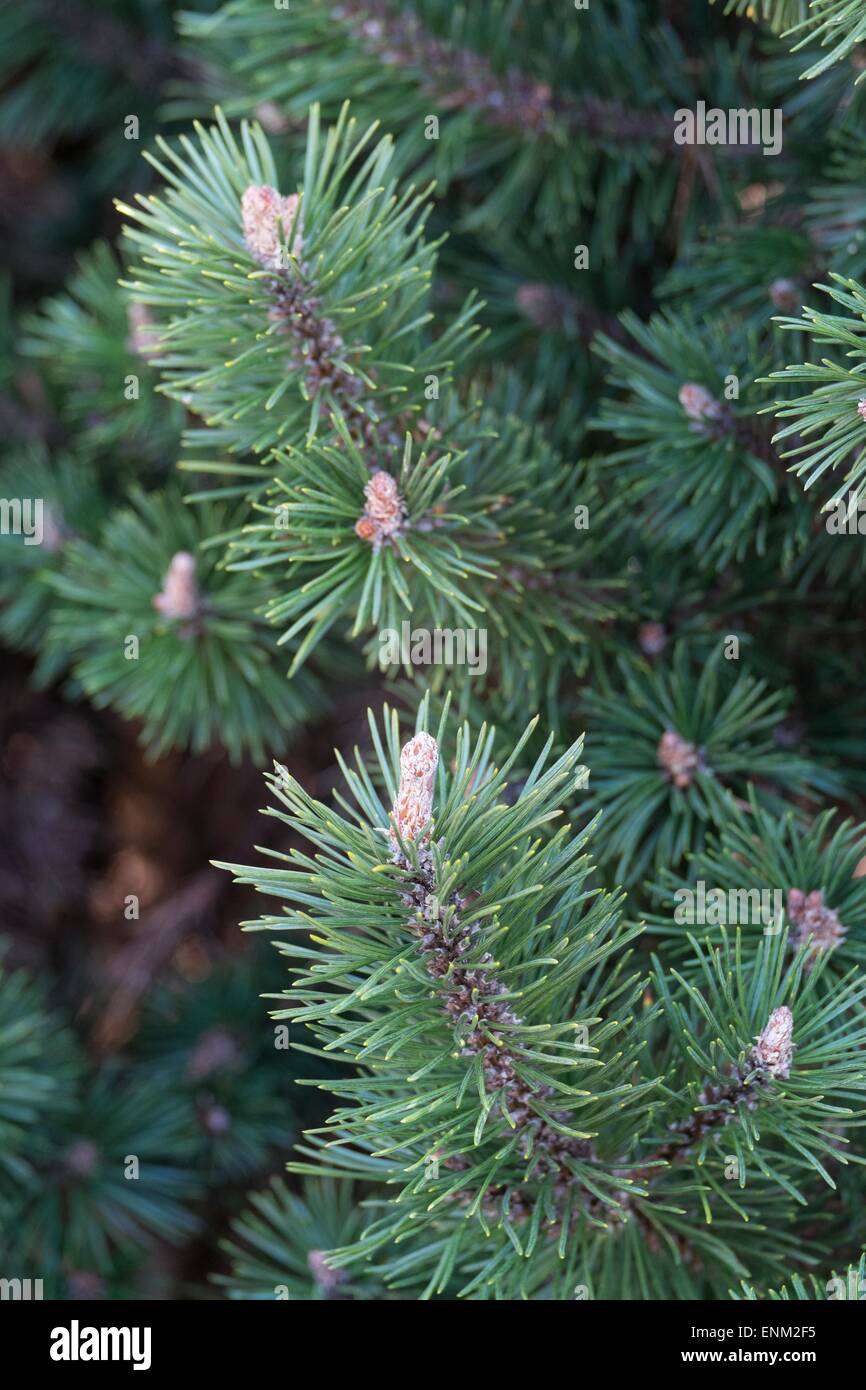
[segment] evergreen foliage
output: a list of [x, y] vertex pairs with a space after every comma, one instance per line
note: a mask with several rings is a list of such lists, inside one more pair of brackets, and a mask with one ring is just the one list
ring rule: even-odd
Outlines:
[[697, 665], [690, 661], [687, 647], [678, 646], [664, 670], [635, 662], [621, 669], [622, 692], [601, 685], [583, 698], [592, 729], [590, 807], [605, 809], [600, 829], [608, 853], [617, 855], [615, 873], [620, 881], [642, 876], [651, 865], [675, 867], [690, 852], [701, 846], [707, 825], [724, 825], [734, 812], [733, 802], [752, 785], [759, 800], [780, 815], [791, 796], [808, 798], [840, 789], [839, 780], [826, 768], [775, 744], [769, 732], [782, 723], [787, 712], [784, 692], [772, 692], [745, 671], [735, 676], [716, 654]]
[[[337, 1270], [375, 1256], [392, 1284], [478, 1297], [571, 1297], [585, 1284], [593, 1297], [615, 1297], [624, 1258], [642, 1296], [719, 1295], [732, 1274], [759, 1267], [767, 1280], [791, 1258], [817, 1259], [810, 1242], [793, 1234], [797, 1204], [810, 1211], [819, 1182], [836, 1187], [829, 1167], [848, 1161], [841, 1143], [862, 1117], [862, 979], [855, 970], [829, 995], [819, 987], [826, 959], [805, 973], [802, 954], [788, 966], [779, 938], [764, 940], [749, 959], [727, 938], [714, 950], [695, 944], [697, 981], [656, 963], [650, 986], [628, 963], [635, 930], [619, 924], [620, 899], [589, 886], [586, 834], [555, 823], [579, 760], [579, 744], [551, 765], [542, 754], [511, 804], [504, 799], [509, 768], [490, 763], [490, 737], [460, 730], [453, 756], [426, 732], [423, 704], [416, 735], [403, 747], [395, 713], [372, 733], [379, 766], [343, 767], [347, 787], [333, 810], [316, 802], [282, 769], [270, 782], [284, 819], [318, 849], [314, 857], [296, 850], [284, 868], [233, 869], [242, 881], [292, 904], [250, 926], [292, 935], [279, 949], [292, 963], [293, 986], [274, 1015], [307, 1023], [317, 1052], [345, 1063], [349, 1075], [328, 1085], [343, 1103], [324, 1128], [309, 1133], [298, 1168], [384, 1184], [363, 1234], [330, 1257]], [[738, 1185], [726, 1184], [727, 1166], [737, 1170]]]
[[[26, 1185], [32, 1180], [35, 1165], [45, 1148], [40, 1135], [45, 1121], [68, 1104], [67, 1089], [77, 1070], [76, 1060], [69, 1035], [62, 1022], [49, 1008], [44, 987], [21, 971], [10, 971], [4, 967], [0, 980], [0, 1037], [2, 1041], [2, 1068], [0, 1072], [0, 1134], [2, 1141], [0, 1164], [0, 1201], [5, 1214], [18, 1184]], [[36, 1137], [35, 1149], [30, 1136]]]
[[[821, 506], [829, 511], [843, 499], [853, 502], [856, 517], [857, 504], [863, 493], [863, 450], [859, 447], [865, 418], [861, 412], [863, 367], [863, 335], [866, 322], [866, 292], [857, 281], [833, 275], [833, 284], [819, 287], [847, 312], [839, 315], [805, 307], [803, 311], [816, 351], [832, 351], [838, 360], [823, 357], [820, 362], [789, 365], [774, 376], [786, 382], [810, 383], [806, 393], [777, 405], [778, 419], [794, 419], [779, 430], [776, 438], [785, 441], [785, 456], [797, 460], [791, 467], [808, 490], [821, 479]], [[802, 328], [801, 321], [782, 320], [785, 328]]]
[[[47, 640], [53, 608], [50, 576], [59, 572], [67, 546], [76, 537], [95, 539], [105, 514], [106, 498], [91, 460], [57, 451], [50, 455], [43, 444], [31, 444], [22, 457], [9, 460], [0, 470], [4, 496], [14, 500], [33, 496], [42, 500], [41, 542], [37, 542], [35, 529], [28, 542], [27, 537], [10, 529], [0, 535], [0, 633], [6, 645], [35, 654], [34, 679], [41, 684], [56, 678], [65, 670], [65, 656]], [[39, 520], [34, 510], [26, 520], [33, 529]]]
[[211, 971], [204, 983], [184, 988], [176, 981], [157, 990], [147, 1004], [135, 1043], [135, 1060], [153, 1085], [168, 1092], [180, 1088], [197, 1139], [190, 1165], [209, 1181], [249, 1179], [266, 1170], [271, 1153], [289, 1148], [295, 1138], [291, 1088], [297, 1067], [287, 1045], [275, 1047], [275, 1031], [263, 1014], [251, 1011], [248, 1003], [274, 980], [255, 958], [246, 964], [224, 964]]
[[[627, 445], [606, 457], [630, 506], [641, 513], [652, 539], [675, 549], [679, 546], [699, 547], [698, 561], [721, 568], [744, 557], [748, 549], [784, 551], [808, 536], [808, 518], [797, 515], [793, 507], [794, 485], [754, 417], [767, 398], [753, 385], [732, 404], [719, 397], [718, 384], [741, 380], [745, 387], [762, 350], [757, 336], [743, 337], [742, 318], [726, 326], [724, 316], [714, 323], [712, 334], [686, 311], [641, 324], [633, 315], [624, 317], [636, 343], [637, 352], [601, 336], [596, 345], [610, 365], [609, 382], [628, 391], [627, 400], [615, 399], [604, 405], [598, 424]], [[784, 530], [777, 540], [768, 530], [787, 501]]]
[[[766, 1297], [774, 1301], [783, 1300], [821, 1300], [826, 1298], [862, 1300], [864, 1291], [866, 1270], [866, 1254], [856, 1264], [852, 1264], [822, 1284], [814, 1275], [805, 1277], [795, 1276], [788, 1285], [784, 1285], [778, 1290], [770, 1290]], [[732, 1298], [758, 1299], [759, 1295], [751, 1286], [743, 1285], [743, 1292], [732, 1291]]]
[[863, 957], [863, 915], [866, 904], [866, 830], [850, 821], [838, 822], [833, 808], [804, 825], [791, 810], [781, 817], [759, 806], [753, 786], [747, 802], [735, 802], [718, 834], [690, 861], [688, 878], [665, 870], [658, 885], [658, 901], [669, 905], [691, 880], [709, 885], [725, 896], [705, 923], [690, 921], [691, 932], [683, 931], [690, 915], [688, 896], [682, 895], [684, 921], [678, 923], [657, 909], [649, 919], [650, 929], [667, 938], [667, 948], [681, 945], [685, 950], [686, 936], [700, 935], [712, 941], [726, 922], [728, 914], [729, 893], [767, 895], [750, 898], [751, 931], [743, 934], [743, 949], [755, 949], [762, 935], [788, 932], [788, 950], [804, 950], [807, 970], [825, 953], [829, 959], [827, 981], [832, 980], [834, 971], [859, 967]]
[[[136, 325], [135, 312], [118, 290], [119, 265], [110, 246], [98, 242], [82, 259], [63, 293], [44, 303], [23, 325], [22, 354], [40, 364], [46, 383], [55, 395], [57, 415], [84, 454], [102, 461], [107, 480], [123, 473], [136, 477], [149, 465], [161, 469], [176, 450], [184, 412], [154, 392], [159, 380], [152, 364], [154, 336], [144, 321]], [[123, 412], [117, 409], [119, 395], [125, 402]]]
[[234, 1189], [236, 1206], [245, 1183], [268, 1171], [273, 1155], [287, 1148], [296, 1123], [290, 1084], [294, 1074], [290, 1053], [273, 1049], [273, 1030], [263, 1015], [250, 1015], [249, 1002], [274, 976], [259, 963], [222, 965], [188, 994], [164, 986], [148, 1004], [139, 1034], [127, 1053], [104, 1059], [48, 998], [44, 986], [23, 970], [0, 970], [0, 1033], [4, 1055], [0, 1070], [0, 1188], [4, 1265], [11, 1277], [41, 1277], [47, 1299], [141, 1296], [143, 1268], [149, 1296], [160, 1296], [166, 1282], [157, 1256], [163, 1242], [179, 1246], [202, 1231], [204, 1206]]
[[[200, 1191], [198, 1176], [184, 1165], [190, 1153], [181, 1100], [137, 1076], [132, 1087], [113, 1063], [90, 1065], [72, 1038], [68, 1022], [48, 1007], [44, 990], [21, 971], [4, 970], [0, 982], [0, 1031], [5, 1040], [1, 1099], [4, 1134], [4, 1156], [0, 1187], [6, 1266], [19, 1277], [31, 1269], [44, 1281], [46, 1297], [66, 1297], [75, 1291], [77, 1279], [106, 1280], [121, 1273], [126, 1261], [156, 1236], [180, 1242], [196, 1227], [188, 1202]], [[131, 1157], [141, 1166], [140, 1181], [126, 1180]]]
[[[802, 74], [804, 78], [815, 79], [836, 62], [849, 57], [866, 36], [866, 21], [856, 0], [760, 0], [757, 5], [751, 0], [725, 0], [726, 13], [747, 14], [766, 23], [777, 33], [788, 39], [794, 39], [793, 52], [804, 49], [816, 59]], [[818, 47], [830, 50], [817, 56], [814, 49]]]
[[346, 1271], [330, 1269], [324, 1253], [353, 1239], [360, 1232], [362, 1217], [350, 1185], [316, 1178], [306, 1182], [301, 1195], [290, 1190], [283, 1179], [274, 1178], [267, 1190], [250, 1195], [248, 1208], [233, 1222], [231, 1238], [222, 1241], [222, 1248], [232, 1261], [230, 1274], [214, 1275], [214, 1282], [223, 1288], [230, 1299], [259, 1301], [276, 1299], [310, 1301], [379, 1298], [386, 1292], [375, 1277], [352, 1279]]
[[[231, 514], [219, 503], [202, 512], [186, 509], [173, 489], [155, 495], [132, 492], [131, 505], [109, 517], [97, 543], [73, 541], [62, 573], [53, 579], [62, 600], [55, 610], [49, 639], [72, 663], [73, 674], [94, 704], [116, 706], [125, 717], [143, 719], [142, 735], [154, 757], [175, 743], [198, 750], [219, 740], [235, 758], [248, 749], [261, 758], [265, 746], [274, 747], [322, 698], [321, 687], [307, 675], [299, 682], [287, 683], [277, 665], [275, 635], [256, 613], [263, 593], [252, 578], [219, 570], [214, 553], [200, 548], [203, 540], [228, 529]], [[176, 567], [180, 556], [187, 563], [179, 578]]]
[[[202, 1295], [242, 1300], [846, 1298], [863, 1277], [864, 955], [866, 770], [860, 506], [866, 490], [866, 233], [862, 4], [851, 0], [613, 0], [581, 9], [549, 0], [295, 0], [57, 5], [0, 9], [0, 176], [12, 211], [0, 221], [12, 275], [0, 318], [0, 641], [46, 700], [73, 701], [114, 738], [130, 721], [153, 774], [203, 787], [226, 753], [229, 793], [265, 768], [271, 807], [257, 864], [230, 832], [207, 853], [276, 905], [246, 928], [275, 937], [277, 973], [229, 958], [196, 978], [166, 946], [127, 1034], [103, 1056], [91, 1031], [89, 975], [77, 952], [24, 944], [23, 960], [76, 961], [70, 984], [0, 969], [0, 1221], [14, 1268], [43, 1274], [51, 1297]], [[756, 118], [744, 138], [679, 140], [679, 117], [700, 105]], [[723, 896], [726, 910], [678, 915], [700, 885]], [[761, 118], [779, 115], [781, 140], [769, 151]]]

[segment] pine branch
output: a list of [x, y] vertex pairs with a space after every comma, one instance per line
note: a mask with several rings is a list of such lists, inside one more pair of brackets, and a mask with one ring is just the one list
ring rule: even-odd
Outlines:
[[802, 320], [780, 319], [783, 329], [801, 330], [806, 323], [815, 344], [844, 350], [844, 363], [823, 357], [820, 363], [791, 364], [768, 379], [791, 385], [803, 382], [811, 387], [807, 394], [776, 402], [775, 414], [781, 419], [793, 418], [794, 423], [786, 425], [775, 434], [774, 440], [795, 443], [784, 451], [784, 457], [796, 460], [790, 470], [805, 479], [803, 486], [808, 490], [824, 476], [839, 471], [843, 476], [837, 486], [832, 476], [828, 477], [833, 490], [822, 505], [821, 511], [839, 510], [846, 499], [853, 507], [856, 520], [857, 505], [866, 490], [866, 453], [863, 448], [866, 408], [863, 380], [866, 369], [866, 291], [857, 281], [832, 274], [832, 284], [816, 286], [847, 311], [835, 316], [805, 307]]
[[791, 51], [797, 52], [805, 47], [810, 54], [813, 45], [831, 49], [810, 65], [802, 74], [803, 79], [815, 79], [835, 63], [852, 55], [859, 44], [866, 40], [866, 19], [857, 0], [760, 0], [757, 7], [749, 0], [726, 0], [725, 13], [747, 14], [767, 22], [773, 30], [784, 38], [796, 38]]
[[[421, 242], [424, 220], [423, 197], [385, 181], [392, 150], [387, 139], [368, 150], [373, 130], [359, 138], [345, 108], [332, 132], [320, 135], [317, 109], [311, 117], [302, 191], [280, 198], [273, 158], [260, 127], [242, 127], [240, 146], [220, 112], [210, 132], [198, 127], [198, 146], [184, 139], [178, 151], [159, 141], [163, 161], [153, 161], [169, 187], [165, 196], [122, 208], [143, 230], [129, 227], [125, 235], [144, 258], [129, 286], [136, 300], [151, 306], [158, 321], [163, 388], [220, 431], [222, 444], [232, 452], [268, 453], [272, 448], [307, 444], [339, 414], [358, 443], [374, 435], [383, 448], [403, 421], [419, 416], [431, 378], [440, 390], [449, 382], [453, 355], [462, 352], [471, 334], [472, 303], [434, 343], [424, 332], [430, 316], [425, 306], [436, 249]], [[233, 325], [231, 341], [226, 342], [226, 322]]]
[[[250, 483], [255, 466], [194, 459], [197, 470], [238, 474], [227, 491], [247, 493], [256, 510], [241, 532], [229, 535], [229, 566], [250, 576], [277, 568], [279, 593], [262, 599], [269, 620], [283, 627], [281, 642], [298, 642], [292, 673], [335, 625], [350, 625], [353, 637], [379, 625], [379, 641], [411, 618], [434, 631], [493, 629], [500, 640], [492, 678], [511, 696], [534, 652], [554, 657], [554, 635], [576, 645], [585, 640], [577, 620], [609, 615], [611, 584], [574, 572], [575, 527], [553, 502], [557, 492], [583, 480], [541, 440], [451, 390], [449, 355], [461, 353], [472, 334], [473, 300], [438, 337], [427, 336], [425, 300], [436, 249], [420, 242], [419, 198], [380, 184], [392, 153], [386, 140], [368, 153], [369, 134], [357, 141], [346, 111], [327, 137], [313, 114], [301, 192], [278, 194], [269, 150], [259, 129], [244, 128], [240, 148], [222, 116], [212, 132], [200, 131], [198, 152], [189, 142], [161, 168], [171, 188], [165, 202], [151, 199], [134, 213], [148, 230], [128, 235], [148, 249], [133, 294], [160, 314], [158, 363], [166, 388], [202, 417], [223, 447], [236, 454], [253, 448], [263, 454], [271, 479]], [[238, 327], [237, 355], [226, 365], [222, 334], [227, 315]], [[594, 536], [581, 539], [584, 570], [598, 550]], [[194, 169], [202, 161], [209, 172], [206, 200]], [[370, 648], [369, 658], [394, 667], [396, 659]]]
[[[71, 1087], [76, 1083], [82, 1062], [68, 1027], [49, 1005], [45, 986], [22, 971], [12, 971], [0, 957], [0, 1098], [0, 1211], [6, 1213], [23, 1190], [32, 1185], [39, 1165], [51, 1151], [46, 1135], [47, 1121], [69, 1109]], [[3, 957], [9, 948], [3, 944]]]
[[804, 1277], [794, 1276], [789, 1283], [763, 1293], [744, 1283], [741, 1292], [732, 1289], [731, 1297], [736, 1300], [742, 1299], [752, 1301], [765, 1298], [770, 1301], [819, 1301], [824, 1299], [861, 1301], [866, 1293], [866, 1255], [861, 1254], [859, 1261], [851, 1263], [839, 1272], [833, 1272], [828, 1279], [820, 1279], [814, 1275]]
[[[300, 1149], [318, 1161], [297, 1169], [396, 1185], [399, 1194], [374, 1203], [373, 1219], [359, 1238], [327, 1260], [336, 1269], [374, 1256], [386, 1278], [426, 1278], [426, 1297], [456, 1283], [463, 1296], [569, 1296], [616, 1238], [643, 1249], [641, 1263], [666, 1252], [650, 1282], [658, 1288], [689, 1262], [705, 1272], [714, 1257], [732, 1271], [739, 1263], [723, 1217], [712, 1235], [704, 1225], [708, 1198], [752, 1220], [777, 1202], [773, 1189], [801, 1201], [798, 1185], [826, 1175], [827, 1138], [799, 1119], [799, 1098], [826, 1086], [824, 1111], [856, 1124], [856, 1112], [833, 1104], [860, 1092], [861, 982], [846, 980], [837, 1024], [815, 992], [821, 965], [804, 981], [801, 969], [781, 975], [778, 942], [763, 949], [749, 967], [750, 989], [729, 949], [698, 956], [706, 990], [657, 970], [654, 988], [669, 1019], [662, 1046], [658, 1007], [639, 1008], [644, 982], [628, 973], [622, 950], [632, 936], [616, 926], [618, 901], [587, 888], [584, 833], [554, 827], [557, 806], [575, 770], [579, 744], [548, 768], [543, 753], [510, 805], [503, 798], [505, 779], [521, 748], [498, 770], [489, 763], [490, 735], [458, 734], [455, 762], [446, 770], [436, 739], [426, 731], [423, 705], [418, 730], [401, 749], [397, 721], [387, 713], [382, 733], [370, 725], [380, 764], [375, 782], [362, 762], [344, 771], [352, 801], [338, 797], [339, 811], [318, 804], [282, 769], [270, 783], [285, 812], [272, 812], [316, 846], [316, 855], [294, 850], [285, 866], [252, 870], [226, 865], [244, 882], [290, 901], [282, 916], [248, 925], [303, 938], [280, 946], [297, 978], [274, 1017], [290, 1017], [311, 1027], [320, 1053], [349, 1066], [352, 1074], [329, 1088], [349, 1102]], [[730, 1197], [707, 1163], [726, 1149], [741, 1161], [739, 1198]], [[791, 1255], [785, 1238], [762, 1258], [777, 1267]], [[590, 1045], [570, 1041], [580, 1017], [585, 1019]], [[771, 1146], [757, 1150], [757, 1114]], [[721, 999], [734, 1031], [712, 1015]], [[410, 1252], [394, 1257], [391, 1248], [408, 1236]], [[762, 1175], [745, 1184], [748, 1161]], [[388, 815], [376, 781], [393, 803]]]
[[169, 489], [149, 496], [134, 490], [130, 506], [111, 514], [96, 545], [79, 540], [67, 545], [61, 570], [47, 580], [59, 598], [50, 621], [49, 647], [72, 663], [74, 675], [96, 705], [116, 708], [127, 718], [142, 719], [142, 736], [152, 757], [176, 744], [200, 750], [220, 742], [235, 760], [246, 750], [261, 759], [265, 749], [279, 747], [291, 729], [322, 706], [323, 692], [318, 679], [306, 671], [294, 683], [285, 681], [274, 634], [256, 610], [268, 597], [263, 585], [250, 576], [224, 573], [201, 543], [230, 528], [233, 512], [218, 503], [192, 511]]
[[67, 670], [67, 654], [52, 644], [48, 637], [56, 602], [49, 579], [62, 568], [67, 548], [77, 539], [94, 541], [106, 516], [106, 499], [95, 470], [87, 459], [56, 451], [52, 457], [44, 447], [33, 446], [0, 471], [0, 495], [21, 506], [22, 525], [17, 531], [10, 525], [0, 535], [0, 635], [11, 648], [35, 654], [34, 682], [47, 687]]
[[345, 1270], [330, 1269], [325, 1252], [353, 1239], [361, 1228], [363, 1213], [353, 1201], [352, 1187], [325, 1179], [307, 1181], [301, 1194], [292, 1193], [282, 1179], [273, 1179], [268, 1189], [251, 1195], [248, 1208], [232, 1225], [232, 1237], [220, 1244], [233, 1263], [231, 1273], [213, 1275], [214, 1283], [225, 1289], [229, 1298], [238, 1300], [299, 1299], [306, 1301], [358, 1299], [369, 1300], [383, 1297], [386, 1291], [375, 1277], [350, 1277]]
[[653, 865], [674, 867], [688, 854], [700, 849], [708, 828], [725, 824], [734, 812], [730, 797], [744, 797], [750, 778], [761, 802], [779, 813], [792, 795], [815, 800], [820, 793], [840, 790], [832, 771], [777, 744], [771, 732], [784, 721], [789, 699], [784, 692], [773, 692], [746, 671], [738, 674], [723, 659], [719, 646], [703, 661], [685, 642], [673, 649], [670, 662], [650, 669], [645, 661], [621, 659], [612, 680], [584, 694], [582, 703], [589, 721], [589, 745], [593, 772], [586, 810], [605, 809], [598, 834], [605, 855], [615, 856], [615, 874], [619, 881], [637, 882]]
[[[861, 923], [866, 905], [866, 882], [860, 869], [866, 855], [866, 829], [850, 820], [838, 821], [838, 812], [828, 809], [807, 825], [791, 810], [781, 819], [762, 806], [752, 788], [746, 803], [732, 805], [727, 821], [690, 862], [688, 876], [664, 871], [656, 888], [656, 905], [648, 921], [648, 929], [664, 939], [667, 953], [691, 955], [686, 937], [717, 941], [722, 927], [740, 921], [744, 951], [753, 951], [764, 934], [783, 937], [789, 954], [803, 953], [803, 967], [808, 973], [823, 955], [828, 955], [827, 986], [831, 989], [838, 973], [862, 966], [866, 951]], [[698, 882], [704, 883], [703, 920], [698, 919], [694, 886]]]
[[756, 335], [745, 340], [740, 322], [733, 317], [701, 322], [685, 310], [662, 312], [644, 325], [630, 312], [622, 318], [638, 350], [620, 345], [602, 334], [594, 348], [610, 366], [609, 382], [626, 396], [604, 400], [597, 424], [627, 445], [607, 455], [603, 465], [624, 483], [630, 506], [637, 509], [655, 542], [667, 548], [693, 547], [699, 563], [718, 569], [753, 552], [781, 549], [788, 562], [809, 542], [812, 525], [811, 511], [803, 506], [781, 456], [756, 416], [767, 397], [755, 377], [755, 365], [767, 352]]
[[99, 242], [80, 258], [78, 267], [62, 294], [43, 302], [38, 312], [24, 316], [19, 347], [25, 362], [37, 364], [49, 385], [59, 393], [58, 411], [78, 451], [105, 463], [106, 484], [114, 483], [121, 462], [140, 470], [144, 466], [163, 470], [176, 454], [184, 415], [182, 407], [156, 393], [157, 334], [144, 306], [132, 304], [117, 286], [120, 265], [108, 244]]
[[[630, 0], [567, 17], [536, 4], [528, 13], [495, 0], [457, 12], [440, 0], [400, 4], [377, 0], [331, 8], [315, 0], [295, 4], [290, 26], [282, 15], [266, 14], [255, 0], [234, 0], [213, 17], [185, 17], [183, 27], [191, 52], [225, 73], [223, 105], [231, 115], [266, 112], [291, 129], [316, 100], [332, 120], [346, 91], [356, 92], [358, 111], [396, 133], [401, 167], [433, 175], [444, 190], [451, 186], [460, 167], [473, 171], [471, 198], [464, 198], [463, 226], [487, 233], [518, 225], [528, 205], [535, 208], [535, 241], [547, 235], [563, 250], [563, 227], [586, 217], [597, 195], [612, 242], [599, 235], [615, 259], [613, 224], [623, 224], [630, 201], [625, 190], [636, 189], [631, 213], [662, 232], [675, 208], [676, 233], [686, 233], [702, 204], [730, 200], [720, 168], [756, 154], [756, 147], [733, 145], [699, 153], [674, 141], [674, 110], [693, 107], [702, 92], [685, 76], [689, 62], [677, 36], [667, 25], [647, 30], [644, 9]], [[710, 57], [700, 75], [708, 87], [730, 78]], [[626, 50], [633, 56], [630, 65], [608, 64], [603, 55]], [[606, 157], [618, 160], [618, 177], [609, 180]], [[314, 69], [328, 73], [324, 84], [309, 80]], [[436, 115], [436, 136], [430, 135], [429, 120]]]

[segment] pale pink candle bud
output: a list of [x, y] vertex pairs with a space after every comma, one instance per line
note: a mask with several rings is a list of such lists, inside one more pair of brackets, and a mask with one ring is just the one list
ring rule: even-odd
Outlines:
[[[400, 783], [392, 814], [394, 825], [404, 841], [415, 840], [430, 819], [432, 811], [435, 776], [438, 763], [438, 747], [435, 739], [426, 732], [417, 733], [403, 748], [400, 757]], [[392, 827], [391, 837], [396, 843], [396, 836]]]
[[283, 244], [294, 223], [295, 234], [291, 253], [298, 259], [302, 251], [302, 232], [301, 217], [298, 211], [299, 195], [295, 194], [283, 197], [273, 187], [265, 185], [250, 185], [242, 195], [241, 206], [244, 237], [251, 256], [264, 267], [275, 270], [283, 266]]
[[859, 400], [857, 408], [859, 416], [866, 421], [866, 398]]
[[680, 387], [678, 394], [679, 402], [688, 417], [695, 421], [701, 421], [707, 419], [718, 419], [723, 409], [713, 396], [702, 386], [692, 383], [686, 383]]
[[752, 1051], [752, 1059], [756, 1066], [767, 1072], [772, 1076], [783, 1079], [788, 1077], [793, 1057], [794, 1045], [792, 1040], [793, 1030], [793, 1014], [787, 1006], [781, 1006], [772, 1012]]
[[373, 545], [377, 549], [382, 545], [383, 541], [398, 534], [404, 521], [406, 512], [405, 505], [399, 493], [397, 482], [389, 472], [382, 470], [375, 473], [365, 487], [365, 510], [355, 527], [356, 534]]
[[807, 960], [807, 968], [811, 968], [822, 951], [834, 948], [844, 939], [847, 929], [840, 919], [837, 912], [825, 904], [823, 890], [813, 890], [807, 894], [795, 888], [789, 891], [787, 899], [787, 915], [791, 924], [790, 944], [796, 951], [810, 942], [811, 946]]
[[769, 296], [774, 306], [780, 310], [792, 312], [799, 307], [800, 299], [800, 292], [795, 282], [787, 278], [778, 278], [772, 282], [769, 288]]
[[366, 513], [373, 520], [379, 523], [387, 533], [395, 529], [400, 523], [403, 513], [403, 503], [400, 497], [396, 480], [386, 471], [380, 470], [375, 473], [365, 487]]
[[678, 789], [685, 789], [690, 785], [696, 773], [703, 768], [700, 752], [696, 745], [682, 737], [679, 733], [672, 729], [667, 729], [663, 734], [657, 747], [657, 760], [665, 775]]
[[660, 655], [668, 645], [668, 635], [664, 625], [658, 622], [648, 622], [641, 625], [638, 632], [638, 640], [642, 651], [648, 655]]
[[153, 607], [165, 617], [171, 619], [187, 619], [195, 616], [199, 607], [200, 597], [196, 580], [196, 566], [194, 557], [188, 552], [181, 551], [175, 554], [164, 577], [162, 591], [153, 598]]

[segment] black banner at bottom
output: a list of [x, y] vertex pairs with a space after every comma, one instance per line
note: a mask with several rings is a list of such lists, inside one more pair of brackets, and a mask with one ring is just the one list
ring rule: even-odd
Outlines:
[[[6, 1361], [57, 1379], [97, 1376], [104, 1369], [144, 1376], [171, 1372], [254, 1376], [281, 1366], [290, 1375], [298, 1351], [320, 1362], [323, 1370], [367, 1377], [371, 1333], [383, 1349], [391, 1346], [408, 1371], [416, 1364], [411, 1347], [428, 1346], [425, 1373], [434, 1374], [430, 1356], [443, 1352], [442, 1374], [451, 1374], [442, 1333], [453, 1328], [470, 1337], [483, 1337], [486, 1374], [499, 1342], [508, 1358], [516, 1338], [534, 1357], [555, 1328], [567, 1338], [556, 1355], [574, 1361], [575, 1374], [590, 1357], [596, 1370], [670, 1373], [676, 1366], [698, 1376], [708, 1368], [760, 1367], [768, 1373], [800, 1366], [825, 1374], [860, 1364], [864, 1332], [863, 1311], [844, 1299], [823, 1302], [723, 1303], [594, 1303], [509, 1305], [506, 1324], [498, 1323], [502, 1310], [492, 1303], [320, 1302], [116, 1302], [112, 1304], [0, 1301], [0, 1328]], [[506, 1335], [500, 1340], [494, 1333], [500, 1326]]]

